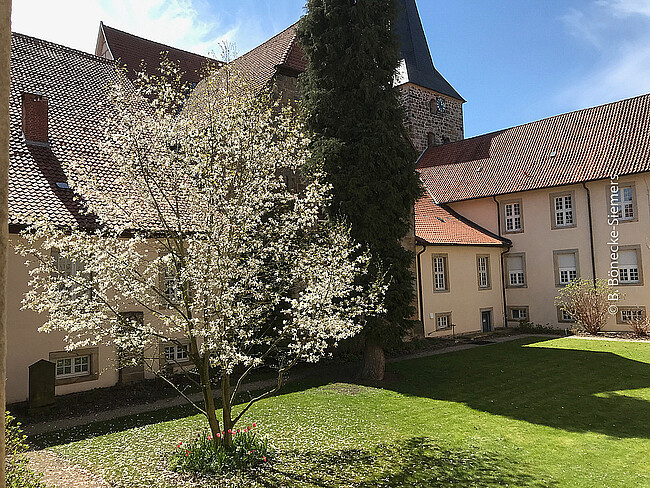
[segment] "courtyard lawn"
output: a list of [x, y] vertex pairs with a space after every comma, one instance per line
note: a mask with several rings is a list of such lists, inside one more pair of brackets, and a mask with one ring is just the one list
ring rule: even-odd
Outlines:
[[[252, 409], [246, 422], [259, 422], [258, 432], [268, 437], [277, 450], [274, 460], [246, 480], [233, 475], [219, 482], [204, 480], [198, 486], [321, 487], [400, 487], [473, 486], [638, 487], [650, 487], [650, 344], [571, 339], [524, 338], [511, 342], [389, 364], [386, 379], [379, 388], [341, 383], [312, 387], [268, 399]], [[205, 424], [199, 415], [170, 420], [50, 447], [54, 450], [121, 487], [153, 487], [192, 486], [175, 482], [164, 474], [164, 454]]]

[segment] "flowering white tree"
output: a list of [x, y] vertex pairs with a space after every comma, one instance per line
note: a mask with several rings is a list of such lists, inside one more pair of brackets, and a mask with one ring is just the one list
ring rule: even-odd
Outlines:
[[[328, 189], [318, 174], [298, 184], [296, 176], [308, 156], [308, 140], [291, 108], [275, 102], [270, 94], [249, 92], [241, 78], [228, 65], [209, 77], [191, 97], [177, 88], [180, 77], [176, 67], [163, 61], [164, 77], [141, 77], [134, 90], [119, 84], [112, 89], [113, 112], [106, 122], [105, 167], [98, 168], [81, 159], [68, 162], [69, 183], [91, 214], [97, 216], [97, 229], [60, 228], [45, 220], [36, 221], [24, 235], [27, 243], [20, 250], [25, 255], [33, 256], [31, 288], [24, 299], [24, 306], [49, 315], [42, 331], [64, 330], [70, 350], [102, 342], [123, 351], [159, 350], [161, 341], [177, 345], [187, 354], [192, 371], [186, 371], [203, 392], [203, 406], [195, 405], [206, 415], [215, 442], [231, 443], [230, 431], [252, 404], [280, 389], [285, 372], [299, 361], [318, 362], [329, 345], [361, 331], [363, 317], [380, 311], [384, 285], [378, 282], [363, 291], [355, 284], [366, 269], [369, 257], [352, 242], [345, 226], [324, 220]], [[234, 416], [231, 405], [245, 376], [272, 359], [278, 367], [277, 386], [252, 399]], [[221, 425], [216, 415], [213, 386], [220, 379], [223, 413]], [[136, 307], [145, 312], [145, 321], [123, 313]], [[156, 353], [145, 361], [155, 371], [160, 369]], [[231, 385], [231, 375], [236, 367], [244, 372]], [[61, 261], [77, 268], [71, 272], [61, 269]]]

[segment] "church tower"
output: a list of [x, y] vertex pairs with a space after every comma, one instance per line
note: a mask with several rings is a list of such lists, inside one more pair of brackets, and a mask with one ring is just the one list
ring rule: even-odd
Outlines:
[[396, 81], [400, 91], [400, 100], [404, 110], [405, 119], [404, 124], [409, 138], [418, 151], [423, 152], [429, 145], [438, 145], [464, 139], [462, 103], [466, 102], [435, 68], [432, 59], [417, 8], [415, 0], [399, 0], [399, 10], [398, 19], [395, 29], [401, 44], [401, 58]]

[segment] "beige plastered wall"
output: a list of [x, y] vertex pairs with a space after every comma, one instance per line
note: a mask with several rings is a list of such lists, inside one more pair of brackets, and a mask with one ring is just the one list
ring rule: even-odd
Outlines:
[[[29, 366], [42, 359], [50, 360], [50, 353], [65, 351], [66, 345], [63, 332], [44, 333], [37, 330], [46, 322], [46, 317], [29, 310], [21, 310], [21, 303], [28, 288], [29, 270], [25, 264], [26, 258], [16, 254], [13, 250], [16, 242], [23, 238], [12, 233], [9, 239], [7, 303], [7, 373], [6, 390], [8, 404], [28, 400], [29, 374]], [[101, 344], [96, 346], [98, 358], [97, 365], [98, 374], [97, 378], [64, 385], [56, 385], [55, 394], [60, 395], [114, 385], [118, 382], [119, 376], [116, 365], [116, 354], [114, 348]], [[145, 352], [146, 358], [156, 357], [159, 349], [159, 345]], [[152, 314], [143, 310], [145, 322], [152, 320]], [[154, 377], [149, 368], [145, 367], [145, 377]], [[157, 368], [159, 363], [154, 359], [150, 364]], [[143, 311], [135, 307], [131, 311]]]
[[[503, 204], [513, 201], [521, 201], [523, 216], [523, 233], [500, 233], [514, 243], [509, 253], [525, 253], [526, 286], [521, 288], [506, 288], [507, 307], [528, 307], [530, 322], [568, 329], [572, 324], [560, 321], [553, 301], [561, 289], [556, 284], [554, 266], [554, 251], [578, 250], [579, 277], [591, 279], [593, 275], [592, 269], [587, 192], [581, 184], [577, 184], [500, 196], [496, 197], [502, 213]], [[643, 306], [650, 312], [650, 211], [650, 172], [621, 177], [618, 183], [633, 183], [635, 188], [637, 219], [630, 222], [621, 222], [617, 227], [620, 246], [638, 246], [640, 250], [643, 285], [619, 285], [618, 289], [624, 297], [616, 305], [620, 307], [633, 306]], [[607, 279], [610, 266], [609, 239], [612, 228], [608, 223], [610, 179], [585, 183], [591, 194], [591, 202], [595, 257], [596, 278]], [[498, 218], [497, 207], [492, 197], [454, 203], [450, 205], [457, 212], [493, 232], [498, 233]], [[576, 226], [567, 228], [552, 228], [551, 195], [569, 192], [574, 195], [574, 214]], [[610, 316], [605, 330], [630, 330], [626, 324], [618, 324], [615, 316]]]
[[[447, 336], [452, 334], [452, 329], [436, 330], [436, 314], [451, 313], [451, 321], [455, 326], [453, 332], [458, 335], [478, 332], [482, 331], [481, 310], [492, 310], [492, 327], [497, 328], [504, 326], [500, 265], [500, 254], [505, 248], [465, 245], [453, 245], [449, 246], [428, 246], [420, 256], [420, 267], [422, 282], [423, 324], [425, 337]], [[435, 291], [433, 276], [433, 255], [443, 255], [447, 257], [448, 291]], [[489, 255], [490, 289], [478, 289], [477, 255]], [[415, 247], [418, 253], [424, 248], [419, 244]]]

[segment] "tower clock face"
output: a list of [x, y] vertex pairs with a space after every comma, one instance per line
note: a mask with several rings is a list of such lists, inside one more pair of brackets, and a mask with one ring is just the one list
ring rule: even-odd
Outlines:
[[437, 111], [439, 113], [445, 113], [445, 108], [446, 108], [444, 99], [440, 97], [438, 97], [436, 101]]

